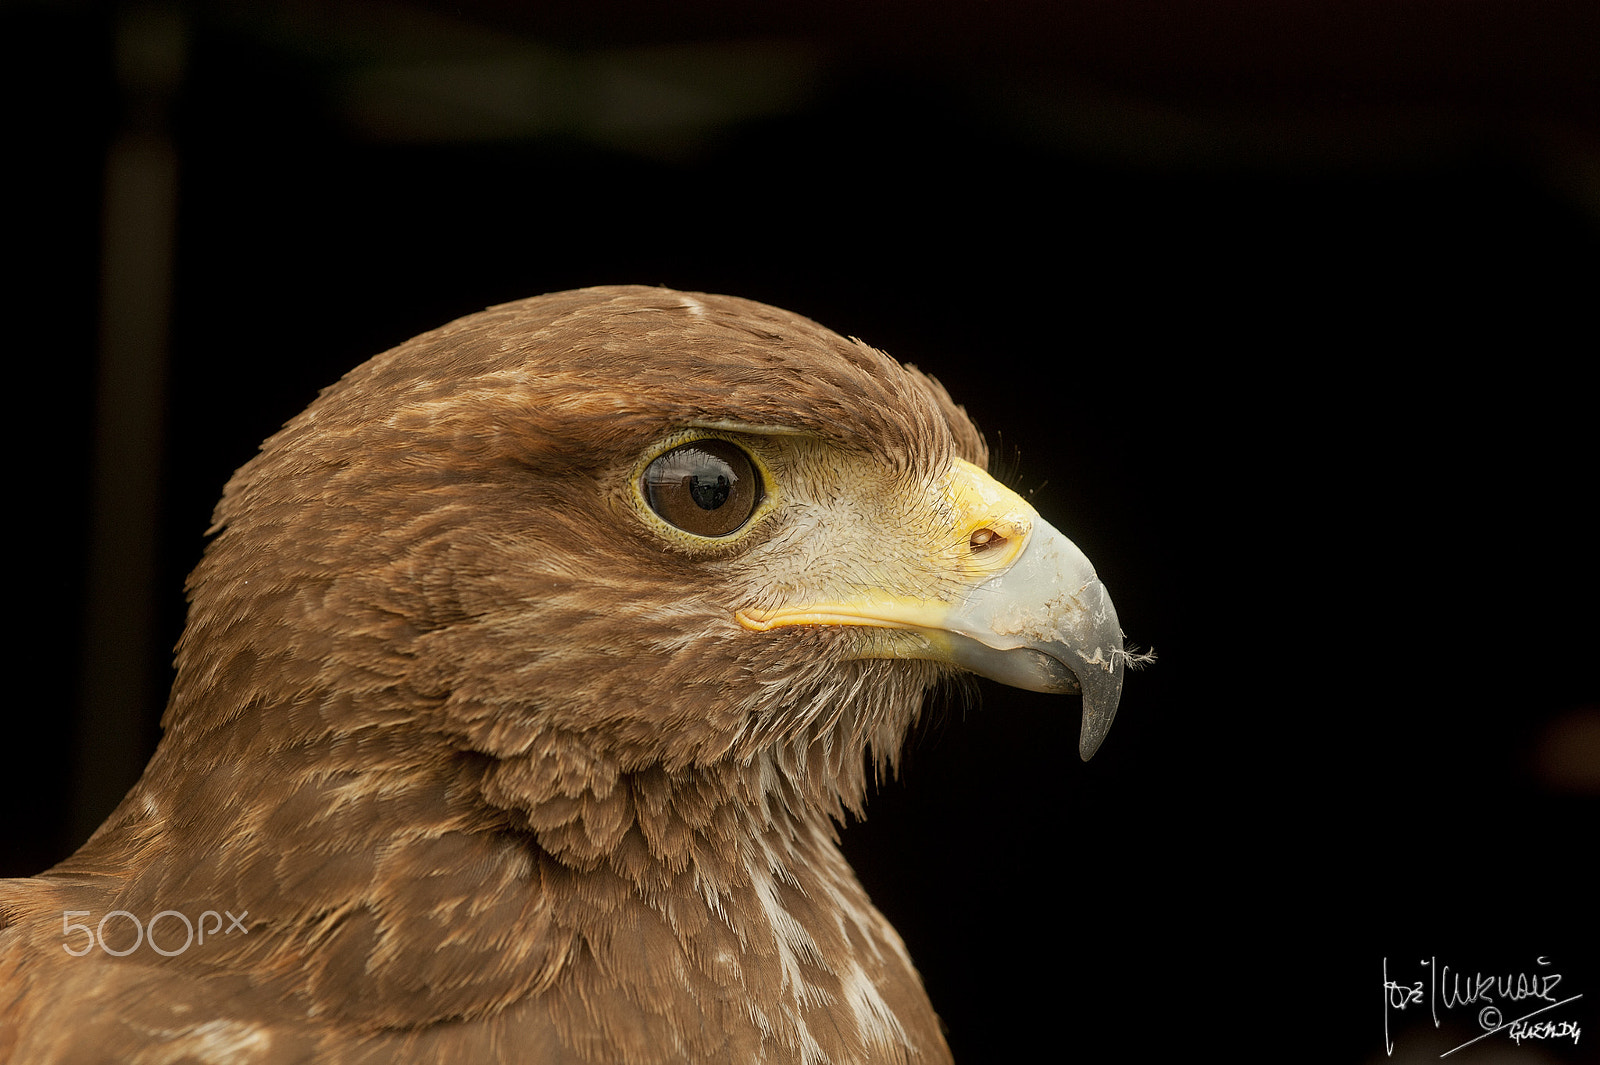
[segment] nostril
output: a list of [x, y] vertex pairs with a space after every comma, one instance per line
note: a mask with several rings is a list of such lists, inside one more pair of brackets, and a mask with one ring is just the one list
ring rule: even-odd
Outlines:
[[985, 527], [974, 531], [970, 538], [970, 546], [975, 550], [982, 550], [1003, 542], [1005, 538], [999, 533], [992, 529]]

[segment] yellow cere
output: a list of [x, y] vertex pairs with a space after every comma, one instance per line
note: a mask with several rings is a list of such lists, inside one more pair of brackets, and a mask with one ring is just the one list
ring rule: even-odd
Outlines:
[[[928, 569], [940, 571], [944, 580], [918, 582], [919, 586], [969, 589], [1006, 570], [1024, 550], [1037, 514], [1022, 498], [970, 462], [958, 459], [934, 488], [935, 497], [928, 500], [929, 510], [938, 514], [943, 531], [934, 538], [924, 562]], [[765, 631], [786, 626], [813, 625], [846, 625], [918, 630], [927, 633], [941, 629], [955, 603], [921, 594], [904, 594], [891, 587], [877, 587], [837, 600], [788, 605], [768, 609], [748, 608], [736, 612], [736, 620], [749, 631]]]
[[[951, 511], [958, 516], [958, 544], [967, 549], [960, 561], [963, 567], [974, 567], [986, 577], [1006, 569], [1020, 553], [1032, 529], [1036, 513], [1027, 502], [972, 463], [957, 458], [945, 481], [942, 491]], [[1001, 541], [989, 538], [979, 547], [973, 536], [984, 531], [995, 534]]]

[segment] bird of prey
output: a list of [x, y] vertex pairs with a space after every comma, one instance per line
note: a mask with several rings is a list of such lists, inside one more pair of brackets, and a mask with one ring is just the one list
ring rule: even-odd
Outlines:
[[950, 1059], [942, 1028], [900, 937], [871, 903], [837, 847], [836, 825], [893, 763], [928, 694], [969, 672], [1038, 691], [1082, 692], [1081, 756], [1091, 755], [1112, 723], [1127, 657], [1111, 600], [1083, 553], [985, 470], [984, 441], [935, 379], [798, 315], [741, 299], [644, 287], [606, 287], [544, 295], [464, 317], [371, 359], [318, 396], [229, 481], [188, 591], [190, 607], [158, 750], [124, 801], [76, 854], [37, 877], [0, 882], [0, 1060], [11, 1062], [236, 1063], [936, 1063]]

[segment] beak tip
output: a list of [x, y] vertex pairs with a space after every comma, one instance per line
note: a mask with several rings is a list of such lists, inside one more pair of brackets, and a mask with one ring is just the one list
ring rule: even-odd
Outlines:
[[1086, 716], [1080, 731], [1079, 753], [1082, 761], [1086, 763], [1091, 760], [1105, 739], [1108, 729], [1099, 727]]
[[1080, 758], [1087, 763], [1102, 744], [1111, 727], [1118, 708], [1123, 680], [1124, 668], [1120, 659], [1115, 658], [1113, 667], [1103, 671], [1092, 667], [1086, 668], [1078, 675], [1083, 692], [1083, 705], [1079, 747]]

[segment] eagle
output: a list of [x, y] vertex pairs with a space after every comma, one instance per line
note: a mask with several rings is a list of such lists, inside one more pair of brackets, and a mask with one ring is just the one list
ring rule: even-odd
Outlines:
[[1088, 759], [1111, 726], [1129, 657], [1109, 594], [1082, 552], [986, 470], [986, 443], [936, 379], [794, 313], [728, 296], [628, 286], [565, 291], [492, 307], [425, 333], [355, 368], [273, 436], [227, 485], [195, 572], [160, 743], [136, 786], [76, 854], [34, 878], [0, 881], [0, 1059], [7, 1062], [244, 1063], [939, 1063], [951, 1057], [940, 1023], [901, 938], [870, 901], [839, 849], [837, 828], [896, 761], [906, 733], [933, 700], [973, 673], [1039, 692], [1082, 692], [1081, 757]]

